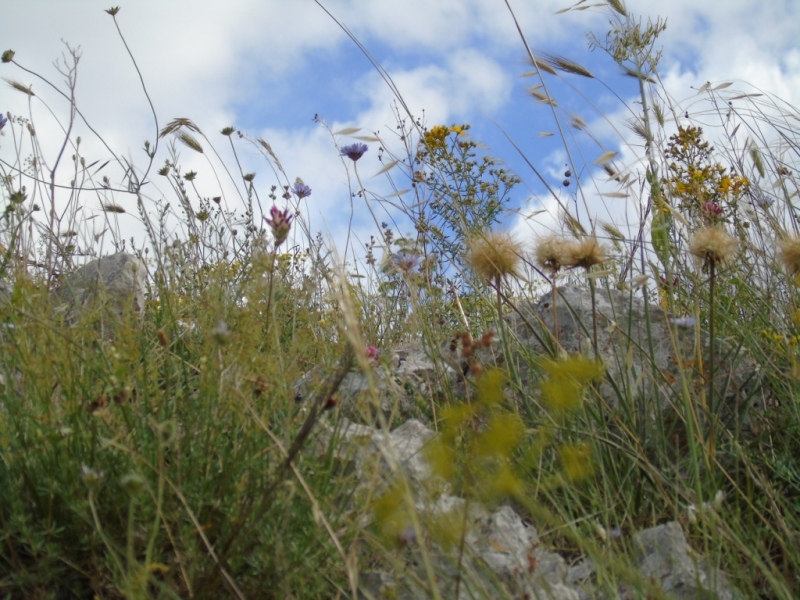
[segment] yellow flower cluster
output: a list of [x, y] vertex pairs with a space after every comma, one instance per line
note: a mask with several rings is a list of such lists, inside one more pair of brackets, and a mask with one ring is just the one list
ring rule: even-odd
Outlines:
[[447, 138], [452, 132], [460, 136], [465, 136], [469, 125], [453, 125], [449, 127], [440, 125], [436, 125], [424, 133], [422, 143], [431, 151], [445, 146]]

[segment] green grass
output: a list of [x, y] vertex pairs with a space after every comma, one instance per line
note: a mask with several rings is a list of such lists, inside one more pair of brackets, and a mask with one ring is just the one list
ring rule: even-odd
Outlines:
[[[79, 264], [78, 255], [99, 247], [76, 207], [80, 185], [58, 220], [35, 208], [33, 197], [56, 202], [38, 146], [24, 143], [27, 122], [14, 117], [5, 130], [34, 172], [21, 172], [4, 162], [0, 272], [8, 287], [0, 308], [0, 598], [353, 597], [356, 576], [372, 570], [405, 574], [403, 537], [410, 525], [444, 546], [463, 548], [460, 520], [434, 520], [413, 510], [413, 497], [401, 480], [366, 494], [338, 451], [339, 437], [320, 438], [312, 407], [325, 406], [325, 387], [303, 409], [295, 402], [294, 381], [311, 367], [324, 365], [332, 387], [342, 363], [364, 370], [367, 343], [385, 350], [414, 337], [432, 348], [467, 330], [477, 353], [483, 333], [500, 339], [501, 370], [472, 361], [472, 398], [424, 398], [419, 411], [440, 434], [428, 453], [436, 472], [471, 503], [510, 503], [537, 526], [544, 544], [568, 557], [592, 556], [610, 593], [621, 580], [649, 590], [630, 569], [631, 533], [672, 519], [681, 522], [693, 546], [749, 597], [792, 598], [800, 596], [800, 417], [797, 404], [800, 246], [796, 233], [797, 110], [768, 94], [740, 99], [732, 118], [750, 137], [723, 136], [714, 149], [659, 84], [655, 45], [660, 26], [641, 26], [616, 2], [608, 2], [614, 33], [597, 45], [639, 78], [641, 95], [631, 125], [640, 145], [630, 147], [646, 164], [645, 188], [602, 147], [582, 165], [568, 125], [586, 125], [545, 101], [569, 159], [571, 173], [586, 172], [597, 157], [605, 172], [596, 180], [576, 180], [564, 209], [562, 237], [540, 241], [533, 252], [497, 228], [510, 214], [511, 192], [520, 180], [485, 156], [465, 125], [420, 124], [399, 114], [404, 155], [385, 151], [391, 185], [413, 191], [367, 204], [369, 210], [392, 203], [414, 224], [414, 231], [395, 231], [375, 214], [374, 242], [361, 249], [348, 241], [344, 270], [307, 224], [311, 207], [295, 192], [268, 143], [222, 132], [237, 154], [256, 149], [276, 175], [267, 203], [292, 209], [291, 234], [307, 251], [290, 253], [257, 218], [259, 186], [238, 166], [209, 162], [209, 171], [236, 184], [231, 198], [201, 198], [181, 164], [179, 149], [212, 154], [213, 142], [189, 119], [173, 119], [147, 147], [147, 176], [167, 183], [175, 198], [152, 211], [135, 180], [86, 181], [84, 186], [134, 194], [147, 232], [148, 306], [143, 319], [111, 323], [100, 307], [88, 308], [76, 324], [65, 323], [49, 298], [59, 274]], [[617, 408], [611, 410], [597, 392], [604, 373], [588, 357], [562, 356], [556, 335], [545, 342], [551, 352], [540, 357], [525, 350], [502, 318], [562, 282], [634, 293], [723, 341], [688, 356], [671, 417], [649, 410], [658, 400], [636, 394], [636, 381], [612, 380]], [[727, 428], [714, 411], [721, 393], [714, 375], [717, 353], [733, 346], [757, 360], [772, 397], [754, 432]], [[576, 217], [574, 211], [606, 177], [647, 215], [639, 230]], [[539, 86], [534, 97], [547, 100], [549, 78], [586, 78], [579, 65], [558, 57], [531, 57]], [[714, 107], [739, 91], [719, 87], [692, 107], [693, 118], [726, 120]], [[428, 586], [440, 576], [432, 545], [417, 548], [419, 586]], [[132, 251], [119, 227], [120, 208], [108, 201], [104, 215], [115, 249]], [[697, 231], [723, 227], [738, 248], [706, 242], [699, 245]], [[366, 192], [354, 162], [344, 159], [356, 192]], [[472, 568], [456, 550], [454, 569]], [[661, 377], [655, 365], [645, 376], [654, 385]], [[523, 384], [522, 371], [533, 373], [533, 385]], [[40, 226], [55, 235], [34, 236]], [[336, 409], [323, 416], [336, 423]]]

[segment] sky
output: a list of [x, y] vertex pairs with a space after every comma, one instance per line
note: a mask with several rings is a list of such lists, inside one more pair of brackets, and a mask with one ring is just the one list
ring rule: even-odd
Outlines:
[[[552, 108], [533, 99], [528, 91], [538, 78], [521, 76], [532, 69], [505, 0], [207, 0], [120, 0], [116, 21], [124, 37], [124, 44], [107, 9], [113, 4], [91, 0], [5, 0], [0, 25], [0, 46], [15, 50], [15, 59], [27, 72], [12, 64], [0, 64], [1, 76], [32, 87], [37, 96], [31, 99], [5, 85], [0, 88], [0, 111], [32, 119], [43, 151], [51, 166], [58, 155], [70, 105], [33, 72], [64, 89], [64, 77], [54, 64], [66, 54], [65, 42], [80, 49], [76, 91], [77, 105], [114, 154], [127, 159], [141, 174], [148, 162], [141, 145], [155, 142], [157, 128], [136, 69], [125, 49], [127, 43], [155, 108], [159, 127], [178, 117], [192, 119], [232, 170], [236, 165], [221, 130], [228, 125], [270, 144], [286, 175], [278, 175], [256, 148], [233, 136], [244, 172], [253, 172], [263, 212], [270, 210], [269, 188], [300, 178], [314, 191], [302, 207], [309, 226], [341, 254], [348, 241], [356, 253], [377, 230], [365, 200], [351, 195], [357, 183], [352, 163], [340, 157], [337, 148], [358, 140], [331, 132], [361, 127], [356, 135], [377, 135], [397, 152], [397, 98], [370, 61], [338, 23], [342, 23], [391, 78], [411, 113], [427, 125], [469, 123], [470, 135], [523, 179], [510, 198], [511, 211], [501, 224], [525, 242], [558, 227], [557, 202], [527, 163], [534, 165], [563, 202], [573, 202], [580, 216], [636, 225], [638, 205], [628, 199], [611, 200], [599, 194], [613, 190], [611, 184], [589, 185], [579, 199], [561, 183], [568, 158], [558, 136], [542, 137], [542, 132], [555, 131]], [[726, 91], [767, 91], [797, 107], [800, 103], [800, 4], [797, 0], [670, 0], [627, 0], [628, 11], [644, 20], [664, 17], [669, 25], [659, 40], [663, 53], [659, 68], [665, 88], [681, 111], [708, 110], [706, 96], [696, 91], [704, 83], [734, 82]], [[564, 13], [571, 4], [562, 0], [508, 0], [528, 44], [536, 52], [567, 56], [595, 73], [596, 81], [564, 74], [544, 77], [563, 114], [578, 114], [596, 133], [596, 138], [568, 131], [581, 182], [599, 181], [593, 160], [607, 150], [618, 151], [617, 166], [642, 177], [641, 146], [623, 127], [636, 103], [636, 80], [624, 76], [602, 50], [589, 51], [586, 31], [604, 38], [612, 13], [587, 1]], [[197, 171], [194, 187], [204, 197], [223, 196], [228, 207], [240, 213], [243, 206], [205, 140], [203, 156], [179, 144], [182, 172]], [[126, 208], [113, 227], [141, 247], [146, 242], [132, 194], [85, 192], [76, 203], [93, 233], [103, 231], [101, 203], [112, 202]], [[393, 189], [380, 170], [378, 143], [374, 142], [356, 167], [369, 197], [388, 195]], [[87, 164], [113, 157], [97, 137], [80, 124], [76, 128]], [[160, 198], [175, 203], [174, 191], [151, 170], [146, 195], [151, 214]], [[15, 138], [6, 127], [0, 140], [0, 154], [6, 174], [19, 166]], [[410, 223], [381, 212], [385, 204], [372, 200], [377, 219], [395, 218], [400, 235], [412, 233]], [[410, 187], [402, 171], [390, 172], [398, 189]], [[169, 155], [163, 139], [154, 163], [157, 170]], [[170, 225], [173, 238], [186, 237], [180, 221]], [[72, 176], [62, 162], [57, 176], [66, 184]], [[119, 185], [121, 169], [104, 171]], [[57, 202], [68, 202], [69, 192], [60, 189]], [[193, 192], [189, 196], [196, 211], [200, 204]]]

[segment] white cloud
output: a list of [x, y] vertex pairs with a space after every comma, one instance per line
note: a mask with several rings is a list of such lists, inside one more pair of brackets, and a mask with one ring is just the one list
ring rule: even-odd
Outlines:
[[[296, 89], [295, 76], [305, 68], [314, 69], [312, 58], [321, 50], [328, 56], [351, 56], [352, 42], [313, 1], [241, 0], [222, 3], [140, 0], [124, 6], [117, 17], [156, 105], [161, 126], [176, 115], [193, 119], [221, 149], [227, 141], [216, 133], [223, 127], [243, 121], [241, 111], [260, 100], [253, 90], [283, 98], [313, 95], [321, 114], [338, 126], [359, 126], [388, 135], [395, 125], [391, 92], [366, 61], [342, 60], [341, 69], [351, 77], [358, 104], [341, 109], [328, 108], [328, 91], [322, 88]], [[324, 3], [386, 67], [416, 116], [424, 111], [429, 124], [457, 121], [473, 123], [505, 118], [513, 138], [535, 140], [522, 149], [539, 163], [544, 162], [534, 136], [548, 127], [528, 114], [504, 115], [510, 101], [523, 92], [516, 78], [524, 69], [524, 48], [504, 3], [497, 0], [415, 0], [393, 3], [344, 0]], [[800, 100], [800, 52], [795, 48], [800, 26], [800, 5], [790, 0], [759, 3], [754, 0], [675, 1], [641, 0], [628, 6], [643, 15], [665, 13], [669, 20], [662, 67], [668, 92], [680, 100], [694, 95], [691, 85], [734, 79], [745, 80], [796, 103]], [[15, 24], [4, 33], [4, 44], [16, 50], [19, 62], [59, 82], [50, 64], [62, 52], [61, 37], [83, 48], [78, 81], [79, 105], [115, 151], [143, 166], [142, 141], [154, 139], [154, 126], [135, 72], [107, 14], [108, 3], [91, 0], [79, 3], [38, 0], [4, 6], [4, 22]], [[281, 104], [258, 133], [273, 145], [291, 180], [298, 175], [315, 189], [309, 204], [313, 228], [327, 229], [339, 244], [350, 213], [347, 175], [328, 135], [316, 124], [294, 127], [280, 123]], [[591, 25], [603, 36], [608, 14], [594, 10], [554, 15], [567, 4], [560, 0], [534, 2], [510, 1], [534, 50], [552, 50], [583, 62], [599, 60], [599, 54], [587, 55], [582, 31]], [[66, 105], [41, 82], [9, 65], [0, 65], [4, 76], [35, 84], [34, 90], [62, 117]], [[590, 213], [624, 221], [632, 210], [618, 199], [603, 206], [597, 193], [608, 191], [604, 182], [592, 196]], [[59, 131], [36, 101], [38, 133], [50, 158], [56, 151]], [[263, 199], [273, 178], [264, 164], [248, 155], [246, 170], [258, 170], [257, 184]], [[372, 220], [356, 198], [355, 222], [358, 236], [365, 239], [375, 230]], [[106, 159], [109, 153], [83, 130], [86, 159]], [[21, 94], [6, 92], [2, 109], [25, 115], [27, 107]], [[184, 171], [206, 169], [206, 158], [183, 148]], [[366, 177], [379, 169], [374, 147], [358, 166]], [[212, 177], [201, 176], [197, 182], [204, 196], [220, 192]], [[623, 147], [619, 162], [633, 166], [637, 154]], [[381, 178], [364, 182], [378, 193], [385, 193]], [[492, 150], [512, 160], [515, 151], [506, 146]], [[555, 156], [550, 160], [555, 178], [564, 160]], [[4, 136], [0, 156], [8, 160], [9, 138]], [[593, 124], [606, 136], [610, 130], [599, 122]], [[586, 149], [588, 163], [600, 151]], [[610, 115], [619, 127], [623, 112]], [[152, 196], [161, 198], [153, 181]], [[90, 206], [100, 203], [92, 196]]]

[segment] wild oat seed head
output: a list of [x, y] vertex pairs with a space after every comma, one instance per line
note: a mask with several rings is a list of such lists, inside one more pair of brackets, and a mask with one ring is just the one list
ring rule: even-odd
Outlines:
[[697, 231], [692, 237], [690, 241], [689, 248], [690, 253], [705, 263], [728, 263], [737, 250], [738, 242], [731, 236], [721, 227], [709, 227]]
[[568, 265], [574, 267], [579, 267], [587, 270], [596, 265], [606, 262], [608, 259], [606, 248], [594, 237], [590, 237], [584, 239], [579, 242], [571, 244], [569, 248]]
[[790, 275], [794, 276], [800, 273], [800, 238], [794, 237], [789, 237], [780, 241], [779, 245], [780, 251], [779, 255], [780, 259], [783, 263], [785, 268]]
[[490, 281], [510, 275], [515, 277], [519, 277], [519, 265], [521, 261], [522, 251], [521, 245], [509, 233], [489, 231], [473, 237], [468, 243], [468, 261], [473, 270], [480, 276]]
[[562, 267], [571, 266], [571, 259], [576, 243], [566, 238], [555, 236], [550, 236], [540, 240], [537, 245], [535, 252], [535, 258], [536, 262], [543, 270], [555, 273], [559, 271]]

